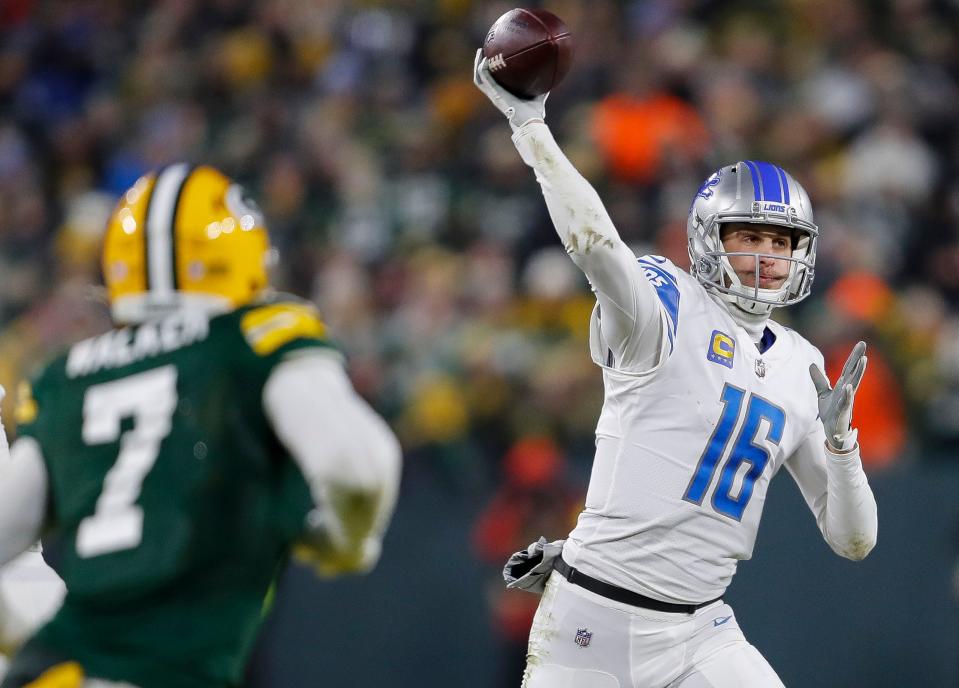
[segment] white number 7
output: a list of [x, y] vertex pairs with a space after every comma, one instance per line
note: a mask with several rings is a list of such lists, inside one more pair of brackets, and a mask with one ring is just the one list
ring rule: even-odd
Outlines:
[[[116, 462], [106, 474], [102, 490], [93, 515], [83, 519], [79, 525], [76, 543], [77, 554], [84, 559], [133, 548], [141, 543], [143, 531], [143, 509], [135, 503], [140, 495], [142, 485], [158, 456], [162, 440], [170, 433], [173, 415], [177, 404], [176, 380], [178, 375], [175, 366], [169, 365], [112, 382], [89, 387], [84, 398], [82, 437], [87, 446], [109, 443], [120, 439], [120, 449]], [[134, 427], [120, 436], [121, 420], [132, 415]]]

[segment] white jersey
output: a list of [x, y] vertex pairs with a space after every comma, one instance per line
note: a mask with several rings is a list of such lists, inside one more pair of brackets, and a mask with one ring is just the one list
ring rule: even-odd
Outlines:
[[828, 544], [843, 557], [862, 559], [876, 541], [876, 507], [856, 449], [842, 456], [828, 452], [809, 366], [823, 366], [822, 354], [798, 334], [774, 322], [733, 317], [731, 307], [663, 257], [648, 256], [638, 259], [622, 241], [595, 191], [567, 160], [543, 122], [530, 122], [512, 137], [524, 161], [534, 169], [555, 227], [569, 255], [587, 276], [598, 298], [591, 325], [591, 355], [604, 372], [605, 400], [597, 428], [597, 448], [585, 509], [564, 547], [563, 559], [589, 576], [667, 602], [698, 603], [722, 596], [740, 560], [750, 558], [770, 480], [782, 466], [794, 477]]
[[[65, 594], [65, 588], [62, 581], [43, 559], [39, 545], [25, 552], [8, 564], [0, 568], [0, 648], [16, 648], [22, 643], [57, 611]], [[6, 672], [7, 658], [0, 654], [0, 681]]]
[[823, 365], [821, 353], [798, 334], [770, 320], [767, 326], [775, 341], [762, 355], [748, 333], [692, 277], [661, 257], [645, 256], [635, 265], [656, 288], [666, 322], [663, 361], [647, 373], [618, 371], [614, 356], [602, 338], [599, 308], [593, 315], [591, 346], [593, 360], [603, 368], [605, 400], [597, 428], [597, 451], [585, 508], [565, 548], [568, 562], [587, 573], [654, 598], [696, 603], [721, 596], [735, 571], [737, 562], [751, 555], [770, 480], [808, 437], [817, 443], [821, 434], [816, 393], [808, 371], [809, 364]]
[[43, 558], [40, 545], [38, 543], [0, 569], [0, 606], [5, 612], [0, 623], [0, 633], [5, 645], [17, 645], [53, 615], [59, 607], [66, 591], [63, 582]]

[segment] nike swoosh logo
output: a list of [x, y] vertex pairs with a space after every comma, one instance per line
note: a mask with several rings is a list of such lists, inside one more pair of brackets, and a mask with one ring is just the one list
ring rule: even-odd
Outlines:
[[732, 615], [724, 617], [718, 618], [713, 620], [714, 628], [722, 625], [729, 621], [732, 617]]

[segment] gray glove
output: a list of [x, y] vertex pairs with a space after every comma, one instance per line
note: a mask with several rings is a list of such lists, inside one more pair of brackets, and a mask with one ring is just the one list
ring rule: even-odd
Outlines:
[[545, 103], [548, 93], [526, 100], [512, 94], [494, 80], [489, 70], [486, 58], [483, 57], [482, 49], [478, 49], [474, 61], [474, 83], [480, 91], [484, 93], [498, 110], [506, 116], [514, 132], [530, 121], [544, 121], [545, 115]]
[[514, 553], [507, 562], [503, 571], [503, 576], [509, 589], [521, 589], [537, 594], [542, 594], [556, 558], [560, 556], [565, 540], [547, 542], [544, 537], [540, 537], [537, 542], [531, 543], [527, 549]]
[[822, 371], [814, 364], [810, 366], [809, 371], [818, 395], [819, 416], [823, 424], [829, 448], [836, 453], [848, 452], [856, 446], [858, 432], [851, 425], [853, 401], [864, 374], [867, 362], [865, 342], [861, 341], [856, 344], [846, 362], [834, 388], [830, 386], [828, 379]]

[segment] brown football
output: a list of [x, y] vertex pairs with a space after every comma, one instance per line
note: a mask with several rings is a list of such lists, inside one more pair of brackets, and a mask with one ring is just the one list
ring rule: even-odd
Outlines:
[[513, 94], [527, 99], [550, 91], [564, 78], [570, 67], [574, 50], [572, 39], [568, 28], [560, 18], [546, 10], [517, 8], [503, 14], [492, 26], [487, 35], [483, 49], [491, 73], [494, 79]]

